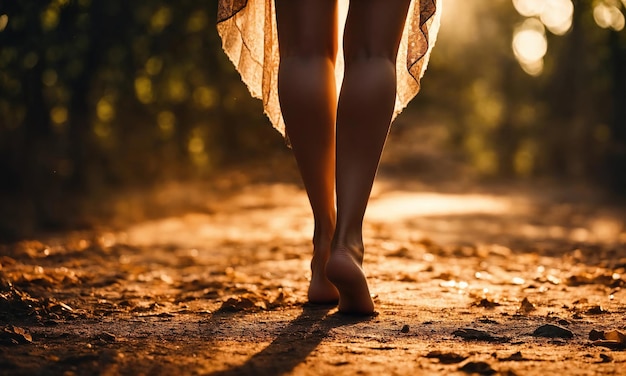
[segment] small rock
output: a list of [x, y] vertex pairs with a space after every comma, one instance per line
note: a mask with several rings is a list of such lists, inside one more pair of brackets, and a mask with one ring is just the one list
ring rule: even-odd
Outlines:
[[495, 320], [487, 318], [488, 317], [484, 317], [480, 319], [478, 319], [478, 322], [485, 324], [499, 324], [499, 322]]
[[116, 340], [116, 336], [112, 334], [107, 332], [102, 332], [104, 333], [100, 333], [97, 337], [99, 339], [106, 342], [115, 342]]
[[404, 333], [408, 333], [410, 329], [409, 325], [405, 324], [401, 329], [401, 332]]
[[492, 375], [496, 373], [496, 371], [489, 364], [485, 362], [480, 361], [478, 362], [469, 362], [458, 369], [466, 373], [485, 375]]
[[593, 341], [600, 340], [604, 339], [604, 331], [600, 331], [593, 329], [592, 329], [589, 334], [589, 340]]
[[527, 314], [537, 309], [536, 308], [527, 298], [524, 298], [522, 302], [518, 311], [523, 314]]
[[438, 359], [440, 363], [445, 364], [455, 364], [464, 361], [468, 357], [456, 353], [450, 352], [435, 351], [431, 351], [424, 357], [429, 358], [434, 358]]
[[[599, 333], [603, 336], [593, 342], [593, 346], [599, 346], [608, 348], [614, 350], [622, 350], [626, 349], [626, 334], [620, 331], [616, 330], [606, 331], [608, 332], [598, 332], [594, 333], [594, 338], [598, 337]], [[590, 332], [590, 339], [592, 336]]]
[[474, 340], [492, 342], [507, 342], [511, 339], [504, 337], [496, 337], [485, 331], [469, 328], [465, 328], [456, 330], [451, 334], [462, 338], [465, 340]]
[[473, 306], [478, 307], [490, 309], [492, 309], [496, 307], [501, 305], [502, 304], [493, 301], [489, 301], [491, 300], [484, 298], [479, 301], [474, 303], [473, 302]]
[[258, 308], [253, 300], [249, 298], [245, 297], [240, 297], [236, 298], [232, 297], [227, 300], [223, 302], [219, 310], [222, 311], [238, 312], [241, 311], [249, 311], [254, 310]]
[[613, 350], [622, 350], [626, 349], [626, 343], [624, 343], [619, 341], [611, 340], [598, 340], [593, 342], [593, 345], [596, 346], [604, 347]]
[[613, 357], [612, 357], [609, 355], [604, 354], [600, 354], [601, 361], [600, 359], [599, 363], [608, 363], [613, 361]]
[[586, 312], [587, 314], [592, 315], [596, 315], [603, 314], [607, 313], [607, 311], [603, 309], [603, 307], [596, 305], [597, 306], [590, 307]]
[[564, 338], [569, 339], [573, 337], [573, 332], [565, 328], [556, 325], [550, 324], [545, 324], [536, 329], [531, 335], [536, 337], [557, 338]]
[[526, 361], [530, 359], [528, 359], [523, 357], [522, 353], [519, 351], [513, 354], [508, 357], [498, 359], [501, 361]]

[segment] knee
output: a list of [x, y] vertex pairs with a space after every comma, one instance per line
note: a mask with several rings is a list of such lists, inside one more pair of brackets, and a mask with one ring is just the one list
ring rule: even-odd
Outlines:
[[395, 68], [396, 59], [396, 55], [388, 51], [383, 51], [367, 49], [364, 49], [344, 54], [345, 67], [348, 69], [352, 66], [360, 65], [387, 65]]
[[302, 36], [302, 35], [289, 43], [279, 44], [279, 52], [281, 60], [286, 59], [311, 60], [328, 59], [334, 61], [337, 53], [337, 45], [332, 41], [321, 41], [313, 35], [309, 36]]
[[334, 62], [336, 54], [332, 49], [323, 49], [311, 47], [304, 46], [300, 46], [296, 48], [288, 49], [281, 50], [280, 55], [281, 62], [294, 61], [299, 61], [303, 62], [310, 61], [329, 60]]

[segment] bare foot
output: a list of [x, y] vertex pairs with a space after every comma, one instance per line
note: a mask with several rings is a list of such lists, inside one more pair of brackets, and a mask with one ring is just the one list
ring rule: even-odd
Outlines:
[[326, 276], [337, 288], [339, 292], [339, 312], [350, 314], [365, 315], [369, 315], [374, 314], [374, 304], [371, 298], [366, 278], [361, 266], [360, 258], [356, 253], [344, 248], [339, 248], [332, 252], [326, 266]]
[[325, 272], [325, 268], [328, 257], [315, 257], [318, 255], [314, 255], [311, 265], [312, 276], [308, 291], [308, 299], [310, 303], [317, 304], [336, 304], [339, 299], [339, 293], [337, 289], [327, 278]]

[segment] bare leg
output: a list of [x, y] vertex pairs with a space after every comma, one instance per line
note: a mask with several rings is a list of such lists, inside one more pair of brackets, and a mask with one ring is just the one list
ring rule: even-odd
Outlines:
[[371, 314], [375, 310], [362, 266], [364, 251], [362, 236], [362, 222], [388, 131], [395, 102], [396, 88], [395, 61], [408, 9], [411, 0], [358, 0], [350, 3], [344, 38], [346, 68], [338, 105], [336, 140], [337, 225], [331, 249], [331, 255], [326, 267], [327, 278], [340, 290], [339, 311], [357, 314]]
[[336, 92], [335, 86], [334, 65], [337, 48], [336, 44], [337, 22], [336, 0], [275, 0], [281, 61], [279, 68], [279, 98], [288, 136], [307, 192], [314, 216], [315, 226], [313, 241], [313, 257], [311, 263], [312, 277], [308, 292], [309, 301], [315, 303], [327, 303], [336, 302], [339, 296], [337, 290], [326, 277], [324, 269], [329, 256], [332, 237], [335, 229], [335, 204], [334, 200]]

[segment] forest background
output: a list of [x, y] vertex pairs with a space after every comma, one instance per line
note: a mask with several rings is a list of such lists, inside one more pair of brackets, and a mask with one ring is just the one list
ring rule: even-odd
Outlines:
[[[65, 0], [27, 1], [0, 0], [0, 238], [17, 238], [39, 231], [93, 225], [89, 220], [76, 221], [108, 198], [124, 189], [152, 187], [169, 181], [210, 181], [219, 172], [234, 166], [290, 153], [283, 140], [264, 117], [260, 101], [252, 99], [223, 52], [215, 27], [216, 3], [196, 0], [148, 0], [127, 1]], [[442, 29], [419, 95], [397, 120], [391, 134], [415, 127], [429, 127], [437, 136], [438, 148], [467, 166], [464, 171], [477, 181], [533, 181], [549, 179], [560, 184], [585, 184], [621, 198], [626, 197], [626, 36], [624, 29], [625, 0], [446, 0]]]

